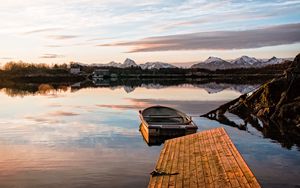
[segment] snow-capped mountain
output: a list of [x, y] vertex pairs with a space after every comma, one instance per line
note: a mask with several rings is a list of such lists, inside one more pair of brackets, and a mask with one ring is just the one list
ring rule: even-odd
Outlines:
[[[243, 56], [234, 60], [230, 61], [227, 61], [217, 57], [212, 57], [212, 56], [202, 62], [198, 63], [197, 63], [191, 66], [191, 68], [200, 68], [212, 70], [220, 69], [241, 68], [257, 67], [261, 67], [269, 65], [284, 63], [286, 61], [292, 59], [284, 58], [279, 58], [273, 57], [269, 59], [257, 59], [253, 57]], [[91, 66], [100, 67], [114, 67], [121, 68], [136, 67], [140, 67], [143, 69], [151, 69], [172, 68], [177, 68], [176, 66], [168, 63], [158, 62], [148, 62], [144, 64], [139, 64], [141, 65], [136, 64], [134, 60], [127, 58], [123, 63], [119, 63], [114, 61], [111, 62], [106, 64], [91, 64]], [[71, 63], [83, 66], [88, 66], [90, 65], [74, 62]]]
[[[91, 65], [91, 66], [98, 67], [119, 67], [119, 69], [122, 65], [123, 64], [113, 61], [109, 62], [111, 63], [103, 64], [94, 64], [96, 63], [92, 64]], [[87, 66], [86, 64], [85, 66]]]
[[105, 64], [92, 64], [92, 66], [101, 67], [111, 67], [126, 68], [131, 67], [135, 67], [139, 66], [135, 63], [136, 62], [128, 58], [122, 63], [124, 64], [116, 62], [113, 61], [109, 63]]
[[136, 62], [131, 59], [127, 58], [121, 66], [123, 68], [133, 67], [137, 67], [139, 66], [135, 63]]
[[192, 65], [191, 69], [192, 68], [203, 68], [213, 70], [218, 69], [222, 69], [233, 68], [234, 65], [233, 65], [226, 61], [220, 58], [216, 57], [209, 57], [209, 58], [202, 62]]
[[101, 67], [115, 67], [122, 68], [137, 67], [141, 67], [143, 69], [153, 69], [170, 68], [175, 68], [177, 67], [171, 64], [159, 62], [148, 62], [144, 64], [139, 64], [141, 65], [136, 64], [134, 60], [128, 58], [122, 63], [118, 63], [113, 61], [107, 64], [92, 64], [92, 66]]
[[243, 56], [241, 57], [236, 59], [231, 62], [234, 66], [235, 65], [239, 67], [249, 67], [261, 64], [262, 62], [259, 60], [253, 57]]
[[224, 60], [220, 58], [211, 56], [210, 57], [203, 62], [203, 63], [208, 64], [210, 63], [219, 64], [223, 62], [224, 62]]
[[113, 61], [107, 64], [102, 64], [103, 66], [116, 67], [120, 67], [123, 65], [121, 63], [115, 62]]
[[259, 67], [267, 66], [268, 65], [284, 63], [287, 59], [273, 57], [269, 59], [265, 60], [260, 60], [253, 57], [243, 56], [241, 57], [231, 61], [226, 61], [220, 58], [216, 57], [210, 57], [206, 60], [202, 62], [192, 65], [191, 68], [201, 68], [213, 70], [220, 69], [240, 68]]
[[274, 56], [273, 57], [267, 60], [262, 60], [262, 64], [263, 66], [270, 65], [278, 64], [282, 63], [286, 61], [287, 60], [282, 58], [278, 58]]
[[148, 62], [144, 64], [140, 64], [140, 67], [143, 69], [154, 69], [169, 68], [175, 68], [177, 67], [171, 64], [159, 62]]

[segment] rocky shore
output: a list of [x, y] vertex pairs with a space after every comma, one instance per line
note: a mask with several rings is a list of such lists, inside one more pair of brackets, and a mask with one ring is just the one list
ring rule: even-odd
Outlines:
[[295, 57], [295, 58], [289, 68], [285, 71], [283, 75], [268, 82], [263, 85], [257, 90], [252, 94], [244, 98], [240, 99], [239, 103], [230, 109], [230, 112], [235, 113], [239, 113], [242, 111], [247, 110], [264, 120], [270, 120], [275, 123], [284, 124], [297, 127], [300, 132], [300, 54]]
[[[291, 148], [295, 144], [300, 146], [300, 54], [298, 54], [290, 65], [281, 76], [279, 76], [265, 83], [255, 91], [242, 95], [238, 98], [222, 105], [218, 108], [207, 113], [202, 116], [229, 126], [235, 127], [242, 130], [247, 130], [247, 126], [250, 125], [262, 133], [264, 137], [273, 139], [281, 143], [283, 147]], [[234, 114], [241, 118], [245, 123], [236, 123], [226, 116], [226, 112]]]

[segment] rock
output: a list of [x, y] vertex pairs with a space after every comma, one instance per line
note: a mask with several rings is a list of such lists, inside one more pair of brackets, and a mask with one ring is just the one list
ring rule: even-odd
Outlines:
[[[262, 133], [264, 137], [278, 141], [282, 146], [290, 149], [295, 144], [300, 148], [300, 75], [299, 77], [300, 69], [300, 53], [290, 65], [283, 75], [272, 80], [264, 84], [249, 96], [245, 94], [245, 95], [222, 105], [218, 108], [209, 112], [201, 117], [206, 117], [212, 120], [215, 120], [223, 124], [243, 130], [247, 130], [247, 124], [251, 124], [256, 129]], [[244, 122], [242, 126], [227, 118], [224, 114], [227, 111], [241, 118]]]
[[254, 114], [259, 117], [272, 120], [276, 122], [288, 123], [294, 126], [300, 124], [300, 79], [299, 75], [300, 69], [300, 55], [299, 53], [286, 71], [285, 71], [284, 75], [278, 78], [273, 79], [272, 81], [262, 85], [259, 89], [242, 101], [242, 105], [237, 105], [235, 111], [239, 111], [244, 110], [244, 105]]
[[300, 52], [294, 59], [294, 60], [290, 66], [289, 69], [290, 69], [296, 73], [299, 74], [300, 70]]
[[256, 115], [259, 117], [263, 117], [267, 116], [267, 115], [269, 112], [269, 108], [262, 108], [261, 110], [260, 108]]

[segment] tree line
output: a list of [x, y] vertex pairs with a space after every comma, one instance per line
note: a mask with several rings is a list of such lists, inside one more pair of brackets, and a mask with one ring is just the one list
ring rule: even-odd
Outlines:
[[51, 65], [43, 63], [28, 63], [21, 61], [16, 62], [12, 61], [11, 61], [9, 62], [8, 62], [2, 66], [1, 71], [2, 73], [21, 74], [44, 73], [52, 74], [55, 73], [64, 73], [68, 72], [68, 64], [57, 64]]
[[99, 67], [87, 65], [82, 66], [74, 62], [70, 62], [69, 64], [63, 63], [65, 64], [53, 64], [51, 65], [43, 63], [28, 63], [21, 61], [16, 62], [12, 61], [3, 65], [1, 69], [0, 68], [0, 73], [8, 73], [12, 75], [44, 74], [65, 74], [69, 73], [69, 67], [76, 65], [80, 67], [82, 72], [89, 74], [91, 74], [94, 70], [99, 69], [108, 69], [110, 73], [114, 73], [119, 75], [134, 74], [171, 74], [186, 75], [195, 73], [200, 72], [208, 74], [277, 74], [282, 72], [289, 66], [290, 62], [286, 62], [281, 64], [274, 65], [270, 65], [265, 67], [251, 68], [245, 68], [223, 69], [211, 70], [200, 68], [202, 69], [180, 68], [173, 68], [151, 69], [143, 69], [140, 67], [130, 67], [126, 68], [108, 67]]

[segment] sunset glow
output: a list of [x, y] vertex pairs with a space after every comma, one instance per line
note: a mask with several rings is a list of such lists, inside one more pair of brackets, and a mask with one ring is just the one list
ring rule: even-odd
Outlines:
[[[128, 57], [133, 59], [138, 63], [144, 63], [148, 61], [161, 61], [169, 63], [178, 63], [195, 62], [203, 60], [210, 56], [217, 56], [224, 59], [233, 59], [243, 55], [253, 56], [258, 58], [283, 57], [294, 57], [300, 49], [300, 15], [299, 10], [300, 4], [298, 0], [280, 1], [208, 1], [204, 0], [198, 1], [191, 0], [183, 1], [164, 1], [158, 0], [150, 1], [92, 0], [61, 1], [55, 0], [50, 2], [42, 0], [32, 1], [0, 0], [0, 22], [1, 26], [0, 33], [0, 63], [19, 60], [37, 63], [67, 63], [71, 61], [77, 61], [85, 63], [107, 63], [111, 61], [121, 62]], [[237, 37], [238, 43], [234, 42]]]

